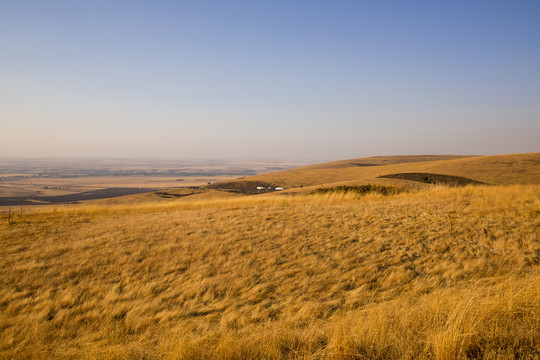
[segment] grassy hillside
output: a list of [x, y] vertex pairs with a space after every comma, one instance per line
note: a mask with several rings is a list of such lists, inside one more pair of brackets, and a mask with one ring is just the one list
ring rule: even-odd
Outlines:
[[409, 182], [377, 178], [380, 176], [401, 173], [429, 173], [462, 177], [490, 184], [502, 185], [517, 184], [540, 184], [540, 153], [508, 155], [463, 157], [453, 156], [410, 156], [376, 157], [341, 161], [298, 168], [279, 172], [247, 177], [236, 181], [257, 181], [280, 185], [289, 188], [316, 186], [333, 186], [346, 183], [399, 183], [409, 185], [416, 185]]
[[[8, 224], [5, 214], [0, 225], [0, 357], [8, 359], [26, 358], [145, 359], [467, 359], [540, 359], [540, 185], [517, 185], [450, 188], [440, 187], [385, 196], [335, 193], [299, 196], [263, 196], [200, 200], [174, 199], [161, 203], [89, 205], [19, 214]], [[504, 174], [482, 175], [476, 167], [484, 161], [479, 157], [418, 163], [414, 166], [450, 171], [468, 166], [472, 175], [506, 182]], [[298, 173], [294, 171], [274, 174], [293, 183]], [[525, 164], [539, 158], [535, 154], [514, 156]], [[537, 165], [530, 165], [532, 170], [524, 174], [526, 183], [535, 177]], [[503, 158], [491, 157], [492, 162], [503, 168]], [[357, 174], [346, 166], [343, 173]], [[358, 167], [373, 170], [384, 166]], [[410, 164], [387, 165], [407, 168]]]

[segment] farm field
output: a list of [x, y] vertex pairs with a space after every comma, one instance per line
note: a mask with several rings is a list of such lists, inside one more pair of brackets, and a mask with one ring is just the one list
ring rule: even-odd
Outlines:
[[[284, 191], [248, 196], [218, 189], [169, 190], [157, 200], [156, 195], [146, 194], [76, 205], [52, 207], [0, 216], [0, 358], [166, 359], [540, 359], [540, 208], [539, 153], [492, 157], [476, 157], [383, 160], [408, 162], [363, 166], [342, 164], [322, 165], [247, 177], [238, 181], [261, 181], [290, 187]], [[487, 184], [458, 186], [446, 185], [421, 177], [417, 180], [376, 178], [399, 172], [463, 177]], [[359, 185], [367, 183], [398, 189], [385, 195], [378, 191], [364, 193], [337, 191], [337, 185]], [[312, 193], [315, 188], [324, 188], [326, 192]]]

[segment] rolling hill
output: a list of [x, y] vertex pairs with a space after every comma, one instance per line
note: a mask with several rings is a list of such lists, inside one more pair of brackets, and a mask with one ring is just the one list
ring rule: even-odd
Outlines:
[[307, 192], [315, 187], [373, 183], [394, 184], [411, 187], [418, 187], [426, 183], [413, 180], [390, 178], [386, 177], [398, 174], [426, 174], [443, 175], [468, 179], [477, 182], [494, 185], [527, 184], [540, 184], [540, 153], [522, 154], [483, 156], [439, 156], [435, 155], [403, 156], [383, 156], [346, 160], [314, 165], [288, 170], [247, 177], [225, 183], [212, 184], [211, 188], [245, 188], [248, 183], [250, 188], [256, 183], [282, 186], [293, 192]]

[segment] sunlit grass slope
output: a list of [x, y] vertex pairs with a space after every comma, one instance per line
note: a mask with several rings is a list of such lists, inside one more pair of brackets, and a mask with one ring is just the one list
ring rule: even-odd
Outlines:
[[539, 241], [540, 185], [513, 185], [431, 189], [386, 196], [380, 195], [331, 194], [288, 197], [251, 197], [124, 205], [91, 205], [16, 215], [9, 225], [5, 215], [0, 225], [0, 349], [1, 358], [183, 359], [538, 359], [540, 355], [540, 246]]
[[347, 160], [309, 166], [283, 171], [244, 178], [237, 181], [260, 181], [282, 185], [289, 188], [293, 187], [323, 185], [330, 186], [345, 183], [381, 183], [388, 182], [388, 179], [377, 179], [378, 176], [401, 173], [421, 172], [464, 177], [490, 184], [502, 185], [515, 184], [540, 184], [540, 153], [507, 155], [462, 157], [454, 156], [407, 156], [377, 157]]

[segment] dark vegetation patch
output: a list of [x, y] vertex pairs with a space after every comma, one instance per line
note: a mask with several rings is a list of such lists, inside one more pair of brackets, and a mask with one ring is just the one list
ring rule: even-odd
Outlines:
[[[232, 192], [247, 194], [256, 194], [274, 191], [276, 187], [280, 186], [272, 183], [260, 181], [231, 181], [229, 182], [222, 182], [211, 184], [206, 185], [205, 188], [210, 189], [214, 189]], [[265, 188], [263, 189], [257, 189], [259, 188]]]
[[154, 194], [162, 198], [178, 198], [192, 195], [200, 193], [199, 187], [191, 187], [187, 188], [188, 187], [184, 188], [189, 190], [184, 190], [184, 192], [183, 193], [167, 191], [163, 191], [155, 192]]
[[319, 194], [338, 193], [342, 193], [344, 194], [349, 193], [353, 193], [363, 195], [370, 193], [376, 193], [384, 195], [390, 195], [399, 193], [405, 190], [401, 188], [388, 186], [376, 185], [366, 184], [368, 185], [344, 186], [339, 186], [332, 188], [319, 188], [311, 192], [310, 194]]
[[400, 173], [396, 174], [391, 174], [379, 176], [379, 178], [389, 178], [407, 180], [425, 183], [430, 184], [440, 184], [452, 186], [479, 185], [486, 185], [486, 183], [463, 177], [447, 175], [427, 173]]
[[162, 191], [154, 193], [160, 197], [165, 198], [177, 198], [179, 197], [191, 195], [192, 194], [184, 194], [170, 193], [165, 191]]

